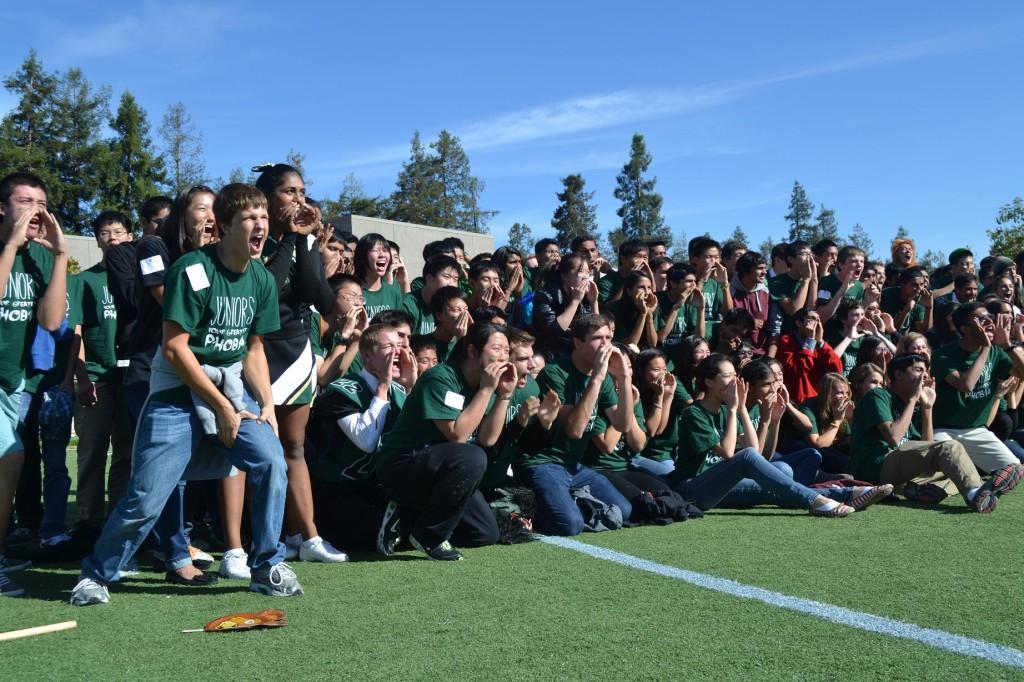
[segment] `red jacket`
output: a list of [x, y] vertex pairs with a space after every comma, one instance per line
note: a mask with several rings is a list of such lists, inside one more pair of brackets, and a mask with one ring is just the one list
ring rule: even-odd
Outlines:
[[793, 334], [787, 333], [781, 337], [777, 354], [777, 358], [783, 367], [785, 384], [793, 402], [799, 404], [806, 400], [817, 396], [819, 382], [824, 375], [830, 372], [842, 373], [843, 367], [842, 361], [827, 342], [822, 342], [822, 347], [814, 350], [807, 350]]

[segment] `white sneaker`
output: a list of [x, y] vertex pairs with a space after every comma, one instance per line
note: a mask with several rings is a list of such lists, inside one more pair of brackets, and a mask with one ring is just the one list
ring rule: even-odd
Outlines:
[[219, 575], [230, 579], [251, 580], [251, 571], [247, 564], [248, 556], [246, 552], [241, 548], [237, 548], [226, 551], [222, 557], [219, 570]]
[[[127, 577], [140, 575], [141, 571], [140, 567], [136, 558], [133, 558], [128, 561], [117, 574], [117, 580], [121, 580]], [[89, 603], [95, 603], [94, 601]]]
[[295, 574], [285, 563], [280, 563], [270, 567], [264, 567], [254, 572], [249, 586], [250, 591], [261, 593], [270, 596], [285, 597], [289, 596], [302, 595], [304, 591]]
[[106, 586], [90, 578], [82, 578], [74, 588], [70, 600], [70, 604], [76, 606], [84, 606], [102, 603], [109, 603], [110, 599], [108, 590]]
[[295, 560], [299, 555], [300, 547], [303, 541], [301, 534], [296, 534], [285, 537], [285, 561]]
[[312, 562], [335, 563], [348, 562], [348, 555], [334, 547], [320, 536], [317, 536], [302, 543], [298, 552], [300, 560]]

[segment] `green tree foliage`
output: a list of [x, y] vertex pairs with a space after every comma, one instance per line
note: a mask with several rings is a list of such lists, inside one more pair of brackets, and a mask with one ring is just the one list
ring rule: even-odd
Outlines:
[[331, 218], [342, 215], [356, 215], [370, 217], [389, 217], [389, 208], [385, 197], [374, 197], [367, 195], [361, 183], [354, 174], [350, 173], [345, 177], [338, 199], [321, 201], [323, 211], [326, 217]]
[[729, 237], [727, 241], [735, 242], [749, 247], [750, 243], [750, 238], [744, 231], [741, 226], [737, 225]]
[[839, 226], [833, 209], [828, 208], [823, 204], [821, 204], [818, 216], [816, 218], [814, 242], [824, 239], [829, 239], [838, 243], [840, 241], [839, 230]]
[[768, 263], [769, 267], [771, 267], [771, 253], [776, 244], [772, 238], [769, 237], [764, 240], [761, 243], [758, 247], [758, 251], [761, 253]]
[[893, 241], [910, 238], [909, 232], [903, 225], [899, 225], [895, 235]]
[[560, 203], [555, 210], [551, 223], [556, 232], [555, 238], [563, 249], [567, 249], [575, 237], [584, 234], [595, 234], [597, 229], [596, 208], [592, 203], [594, 193], [584, 191], [585, 181], [581, 174], [571, 174], [562, 179], [563, 190], [556, 195]]
[[948, 264], [948, 260], [944, 252], [928, 249], [924, 254], [918, 258], [918, 264], [926, 268], [929, 272], [933, 272], [939, 268]]
[[479, 233], [486, 232], [488, 221], [496, 215], [497, 211], [480, 210], [478, 200], [484, 188], [484, 182], [472, 175], [469, 160], [458, 138], [447, 131], [443, 129], [439, 134], [438, 139], [429, 146], [435, 152], [431, 164], [440, 193], [438, 211], [440, 218], [439, 226], [447, 228]]
[[53, 118], [54, 101], [59, 82], [57, 74], [47, 72], [33, 49], [16, 72], [4, 78], [3, 87], [17, 100], [12, 110], [5, 115], [0, 125], [0, 171], [5, 173], [20, 169], [34, 172], [50, 184], [57, 180], [49, 168], [50, 154], [54, 141], [58, 136]]
[[313, 184], [312, 180], [308, 178], [304, 165], [305, 155], [291, 148], [285, 158], [285, 163], [296, 169], [302, 177], [308, 194], [308, 188]]
[[163, 152], [168, 174], [168, 189], [175, 195], [184, 189], [206, 181], [206, 169], [202, 154], [202, 138], [185, 106], [181, 101], [169, 106], [162, 120], [159, 134], [164, 143]]
[[410, 146], [410, 155], [398, 175], [395, 192], [391, 195], [391, 218], [400, 221], [428, 225], [440, 225], [440, 215], [438, 207], [441, 188], [433, 172], [431, 159], [423, 145], [418, 131], [415, 131]]
[[1024, 199], [1018, 196], [1000, 208], [996, 217], [996, 227], [986, 231], [990, 241], [990, 254], [1014, 258], [1019, 252], [1024, 251]]
[[529, 255], [533, 253], [533, 243], [532, 232], [527, 224], [516, 222], [509, 228], [508, 245], [518, 250], [525, 255]]
[[859, 223], [855, 223], [852, 227], [846, 239], [846, 243], [857, 247], [864, 251], [868, 260], [873, 259], [873, 242], [867, 232]]
[[671, 248], [672, 242], [672, 230], [665, 224], [661, 214], [662, 196], [655, 191], [656, 177], [646, 178], [645, 174], [651, 165], [652, 157], [647, 151], [643, 135], [633, 134], [629, 161], [625, 164], [616, 179], [617, 185], [613, 195], [623, 203], [616, 213], [621, 219], [621, 226], [609, 234], [609, 239], [616, 248], [623, 240], [635, 238], [645, 240], [656, 238], [664, 239]]
[[673, 245], [670, 251], [670, 257], [677, 263], [684, 263], [689, 262], [688, 247], [688, 240], [685, 230], [680, 228], [673, 237]]
[[110, 123], [114, 136], [108, 143], [109, 164], [100, 191], [99, 203], [102, 208], [122, 211], [131, 217], [134, 224], [138, 219], [137, 210], [147, 198], [159, 194], [159, 186], [166, 181], [162, 160], [157, 156], [151, 139], [146, 112], [140, 107], [132, 94], [126, 91], [122, 94], [116, 114]]
[[789, 224], [788, 242], [802, 240], [811, 243], [815, 242], [815, 225], [812, 221], [813, 205], [799, 181], [794, 181], [789, 208], [789, 212], [784, 218]]

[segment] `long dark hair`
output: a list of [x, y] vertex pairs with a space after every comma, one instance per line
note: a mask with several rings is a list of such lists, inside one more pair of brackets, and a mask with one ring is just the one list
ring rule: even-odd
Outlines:
[[361, 285], [365, 286], [366, 277], [368, 273], [367, 256], [375, 246], [382, 245], [389, 249], [388, 254], [389, 264], [391, 259], [389, 242], [386, 238], [379, 234], [375, 233], [368, 233], [360, 238], [355, 249], [354, 260], [355, 275], [359, 280]]
[[706, 382], [717, 377], [720, 372], [720, 366], [726, 363], [733, 364], [731, 358], [727, 355], [719, 353], [714, 353], [703, 360], [697, 367], [695, 373], [695, 381], [698, 391], [705, 394], [707, 390]]
[[633, 363], [633, 384], [639, 390], [645, 414], [649, 408], [657, 397], [654, 392], [654, 389], [648, 388], [645, 383], [644, 374], [649, 364], [655, 360], [660, 358], [667, 363], [667, 357], [662, 350], [655, 348], [650, 348], [642, 351], [637, 355]]
[[[498, 266], [500, 283], [504, 290], [508, 285], [507, 263], [511, 255], [519, 256], [521, 267], [524, 267], [522, 263], [522, 253], [516, 248], [509, 246], [502, 246], [493, 253], [491, 260]], [[526, 274], [524, 269], [524, 276]]]
[[674, 363], [675, 370], [674, 372], [687, 391], [696, 398], [694, 382], [695, 368], [694, 357], [696, 348], [702, 344], [710, 347], [707, 340], [703, 337], [698, 335], [691, 335], [686, 337], [679, 343], [675, 352]]
[[175, 199], [169, 214], [158, 231], [159, 236], [163, 239], [168, 250], [170, 262], [174, 262], [183, 255], [197, 248], [186, 225], [186, 215], [193, 199], [198, 194], [208, 194], [215, 197], [217, 192], [205, 185], [195, 185], [180, 192]]

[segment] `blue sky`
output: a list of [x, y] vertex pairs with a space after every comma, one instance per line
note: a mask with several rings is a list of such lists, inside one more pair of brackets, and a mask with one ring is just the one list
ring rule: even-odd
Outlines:
[[[310, 3], [42, 2], [0, 8], [0, 67], [10, 74], [33, 46], [49, 69], [79, 66], [93, 82], [132, 91], [149, 112], [154, 131], [168, 103], [184, 101], [202, 133], [209, 174], [225, 177], [231, 168], [280, 159], [292, 148], [304, 153], [313, 196], [336, 196], [346, 173], [355, 173], [369, 193], [389, 193], [415, 128], [428, 140], [445, 127], [461, 137], [476, 174], [487, 183], [481, 206], [500, 211], [490, 229], [500, 244], [511, 222], [527, 222], [537, 238], [548, 234], [562, 175], [581, 172], [595, 195], [602, 230], [616, 226], [614, 177], [626, 160], [633, 131], [645, 134], [668, 224], [691, 237], [706, 231], [723, 238], [740, 224], [755, 245], [768, 236], [781, 237], [793, 179], [800, 179], [813, 202], [835, 209], [843, 234], [857, 221], [871, 233], [878, 256], [901, 223], [925, 248], [948, 250], [966, 244], [983, 251], [998, 207], [1024, 192], [1024, 146], [1021, 33], [1024, 4], [1014, 2], [708, 3], [461, 3]], [[0, 111], [12, 105], [9, 96], [0, 94]]]

